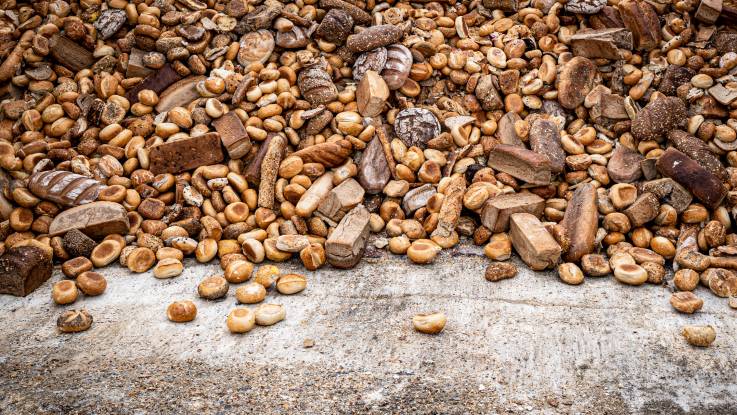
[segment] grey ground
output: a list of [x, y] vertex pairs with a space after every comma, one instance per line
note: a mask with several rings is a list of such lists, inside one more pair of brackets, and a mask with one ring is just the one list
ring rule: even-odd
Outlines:
[[[50, 302], [50, 281], [25, 299], [0, 295], [0, 414], [284, 413], [482, 413], [559, 414], [600, 413], [737, 414], [736, 311], [701, 287], [696, 293], [706, 301], [702, 311], [690, 317], [676, 313], [668, 303], [670, 288], [663, 286], [626, 287], [609, 278], [589, 279], [581, 286], [566, 286], [552, 273], [535, 273], [523, 269], [515, 279], [490, 284], [482, 277], [487, 261], [476, 247], [465, 247], [442, 253], [434, 266], [410, 265], [405, 258], [373, 252], [354, 270], [325, 269], [308, 273], [308, 290], [292, 297], [270, 292], [267, 301], [285, 304], [288, 318], [273, 327], [257, 327], [246, 335], [229, 335], [225, 326], [225, 315], [236, 305], [233, 286], [227, 299], [212, 303], [195, 297], [196, 286], [201, 277], [220, 272], [219, 265], [186, 261], [184, 274], [172, 280], [156, 280], [150, 273], [134, 275], [116, 266], [103, 270], [109, 285], [104, 296], [83, 298], [67, 308], [86, 307], [96, 319], [90, 331], [73, 335], [57, 334], [54, 321], [64, 308]], [[445, 331], [436, 337], [414, 332], [410, 320], [413, 313], [442, 310], [449, 317]], [[717, 340], [708, 350], [690, 347], [679, 334], [684, 324], [711, 324], [717, 328]], [[199, 311], [195, 321], [187, 324], [169, 323], [164, 308], [175, 299], [194, 299]], [[303, 272], [295, 261], [279, 265], [284, 271]], [[304, 339], [313, 339], [314, 347], [304, 348]], [[62, 278], [58, 271], [51, 281]]]

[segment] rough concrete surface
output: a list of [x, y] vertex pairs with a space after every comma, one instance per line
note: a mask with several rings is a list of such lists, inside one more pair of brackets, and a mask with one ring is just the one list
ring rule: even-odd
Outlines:
[[[0, 414], [288, 413], [421, 413], [620, 414], [643, 413], [692, 414], [737, 414], [735, 311], [702, 287], [696, 293], [706, 301], [701, 312], [691, 316], [677, 314], [669, 304], [670, 289], [664, 286], [625, 287], [611, 278], [589, 278], [582, 286], [566, 286], [552, 273], [533, 273], [520, 264], [518, 277], [496, 283], [487, 282], [483, 276], [487, 261], [476, 247], [465, 247], [442, 253], [433, 266], [409, 265], [406, 258], [374, 253], [353, 270], [324, 269], [306, 273], [310, 282], [305, 292], [287, 297], [271, 291], [266, 301], [285, 304], [288, 318], [272, 327], [257, 327], [246, 335], [229, 335], [224, 317], [236, 304], [233, 286], [226, 300], [211, 302], [196, 298], [196, 284], [205, 276], [221, 272], [217, 264], [202, 265], [188, 259], [181, 277], [159, 281], [149, 273], [135, 275], [116, 266], [103, 270], [109, 285], [104, 296], [82, 298], [68, 307], [55, 306], [50, 299], [50, 285], [61, 278], [60, 272], [28, 298], [0, 297]], [[56, 333], [55, 320], [63, 309], [86, 307], [95, 318], [91, 330], [74, 335]], [[434, 310], [443, 310], [449, 318], [445, 331], [435, 337], [412, 330], [411, 315]], [[708, 349], [690, 347], [679, 333], [684, 324], [712, 324], [717, 330], [717, 341]], [[175, 299], [193, 299], [199, 308], [195, 322], [174, 325], [165, 318], [165, 307]], [[294, 261], [279, 265], [284, 271], [303, 272], [301, 265]], [[304, 339], [313, 339], [314, 347], [304, 348]]]

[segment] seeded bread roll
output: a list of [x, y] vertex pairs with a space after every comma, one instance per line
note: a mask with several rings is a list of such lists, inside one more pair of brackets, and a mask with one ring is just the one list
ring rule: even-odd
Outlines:
[[321, 8], [328, 9], [339, 9], [347, 12], [357, 24], [364, 25], [369, 25], [372, 21], [371, 15], [359, 7], [342, 0], [320, 0], [319, 5]]
[[326, 41], [338, 44], [343, 43], [351, 33], [353, 29], [354, 20], [347, 11], [338, 9], [329, 10], [316, 30], [315, 35], [320, 38], [325, 39]]
[[73, 257], [89, 257], [96, 244], [94, 240], [86, 235], [78, 229], [72, 229], [65, 234], [62, 241], [65, 250]]
[[686, 108], [682, 100], [676, 97], [666, 97], [649, 103], [638, 113], [632, 124], [631, 131], [634, 137], [639, 140], [656, 140], [665, 137], [670, 131], [684, 126], [688, 119]]

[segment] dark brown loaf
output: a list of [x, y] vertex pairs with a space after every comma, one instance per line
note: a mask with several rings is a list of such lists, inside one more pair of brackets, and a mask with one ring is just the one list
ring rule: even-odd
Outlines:
[[0, 294], [8, 294], [16, 296], [25, 296], [31, 293], [43, 283], [50, 278], [52, 271], [52, 265], [50, 257], [40, 248], [31, 246], [21, 246], [8, 249], [6, 253], [0, 257]]
[[619, 10], [611, 6], [604, 6], [597, 14], [589, 17], [589, 23], [593, 29], [618, 28], [623, 28], [624, 24], [622, 21]]
[[327, 13], [320, 24], [316, 29], [315, 36], [324, 39], [329, 42], [340, 44], [344, 42], [347, 37], [351, 34], [353, 27], [354, 21], [350, 14], [347, 11], [339, 9], [330, 9]]
[[658, 160], [656, 165], [659, 172], [664, 176], [671, 178], [683, 186], [707, 206], [712, 209], [717, 208], [726, 195], [726, 190], [723, 184], [716, 176], [705, 169], [692, 159], [683, 153], [671, 147], [666, 150]]
[[274, 133], [270, 133], [264, 141], [260, 145], [255, 155], [251, 159], [247, 161], [246, 168], [243, 174], [250, 184], [259, 185], [261, 174], [261, 165], [269, 147], [270, 143], [277, 135]]
[[673, 130], [668, 133], [668, 140], [672, 142], [677, 149], [695, 161], [705, 169], [715, 175], [722, 180], [726, 180], [728, 176], [726, 169], [719, 159], [703, 141], [683, 131], [677, 130]]
[[321, 8], [328, 9], [339, 9], [348, 12], [356, 24], [365, 25], [369, 25], [372, 21], [371, 15], [359, 7], [342, 0], [320, 0], [319, 5]]
[[150, 171], [155, 174], [170, 173], [175, 174], [202, 166], [221, 162], [224, 158], [220, 142], [219, 134], [215, 133], [207, 133], [202, 135], [159, 144], [150, 148]]
[[669, 65], [664, 74], [660, 84], [659, 83], [658, 91], [666, 95], [671, 96], [676, 95], [676, 91], [679, 86], [683, 84], [689, 83], [691, 78], [697, 73], [688, 67], [676, 65]]
[[49, 40], [50, 52], [52, 57], [62, 65], [76, 72], [89, 67], [96, 61], [91, 52], [78, 44], [78, 43], [63, 36], [55, 35]]
[[62, 243], [64, 248], [71, 257], [89, 257], [96, 245], [95, 241], [86, 235], [78, 229], [72, 229], [63, 236]]
[[410, 146], [417, 146], [423, 149], [427, 146], [428, 141], [438, 136], [441, 132], [441, 126], [439, 121], [433, 112], [425, 108], [413, 107], [404, 109], [398, 112], [395, 118], [394, 125], [394, 132], [405, 145]]
[[658, 46], [661, 40], [661, 28], [657, 14], [651, 5], [644, 1], [638, 0], [628, 0], [619, 3], [619, 10], [625, 27], [632, 32], [633, 41], [635, 49], [651, 50]]
[[160, 94], [169, 87], [169, 86], [182, 79], [182, 76], [177, 73], [168, 63], [162, 68], [154, 72], [140, 83], [126, 92], [126, 97], [132, 105], [138, 102], [138, 92], [147, 89], [152, 90], [158, 94]]
[[68, 206], [76, 206], [91, 202], [97, 199], [99, 193], [105, 186], [99, 182], [91, 178], [68, 171], [54, 170], [37, 173], [31, 176], [28, 186], [32, 193], [43, 199], [51, 201]]

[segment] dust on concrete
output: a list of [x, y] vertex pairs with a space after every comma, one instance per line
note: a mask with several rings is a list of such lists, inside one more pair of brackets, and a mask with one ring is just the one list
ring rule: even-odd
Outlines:
[[[407, 373], [370, 373], [337, 367], [330, 369], [308, 365], [292, 368], [246, 364], [214, 366], [195, 360], [168, 363], [157, 360], [138, 361], [133, 368], [129, 361], [95, 359], [70, 367], [68, 361], [60, 357], [37, 365], [3, 363], [0, 368], [7, 376], [0, 384], [3, 390], [2, 403], [7, 413], [69, 414], [212, 413], [317, 414], [332, 413], [351, 414], [360, 413], [381, 414], [386, 413], [405, 414], [530, 413], [545, 407], [549, 413], [570, 413], [574, 400], [552, 398], [535, 401], [501, 403], [498, 393], [469, 385], [463, 378], [439, 378]], [[620, 399], [600, 395], [598, 408], [614, 414], [628, 413]]]

